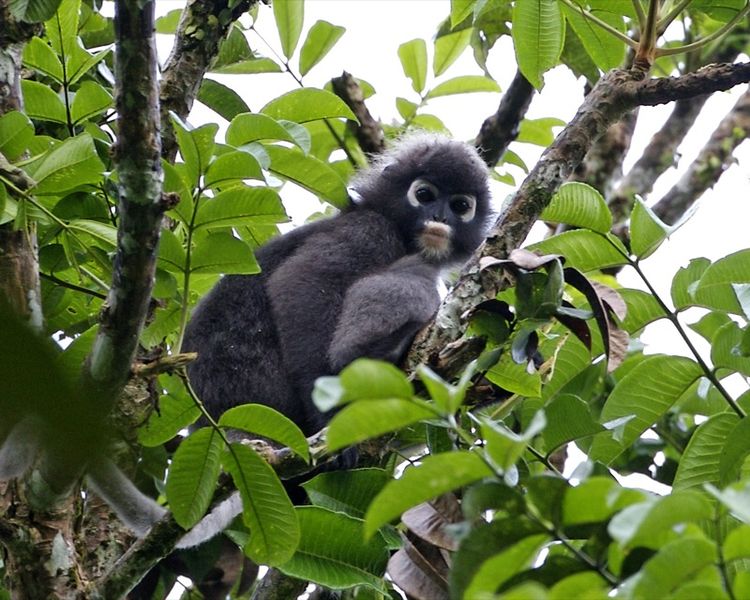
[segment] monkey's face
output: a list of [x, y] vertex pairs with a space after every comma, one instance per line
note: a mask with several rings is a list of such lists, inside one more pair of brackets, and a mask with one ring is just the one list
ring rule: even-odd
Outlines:
[[415, 212], [416, 222], [415, 240], [417, 248], [424, 258], [432, 262], [444, 262], [456, 259], [455, 240], [460, 237], [463, 229], [471, 226], [476, 214], [477, 200], [472, 194], [458, 193], [448, 189], [444, 189], [424, 178], [418, 178], [411, 183], [406, 194], [407, 201]]

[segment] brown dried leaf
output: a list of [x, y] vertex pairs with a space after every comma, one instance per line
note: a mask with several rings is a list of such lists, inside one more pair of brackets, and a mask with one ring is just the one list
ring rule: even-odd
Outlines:
[[458, 542], [446, 532], [445, 527], [461, 520], [461, 512], [459, 503], [454, 494], [446, 494], [430, 502], [423, 503], [405, 512], [402, 516], [402, 520], [409, 530], [424, 540], [438, 547], [454, 551], [458, 549]]

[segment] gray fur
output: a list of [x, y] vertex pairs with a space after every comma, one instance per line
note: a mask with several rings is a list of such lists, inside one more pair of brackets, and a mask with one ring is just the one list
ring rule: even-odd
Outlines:
[[[320, 413], [310, 401], [314, 382], [320, 376], [334, 374], [358, 356], [398, 362], [416, 332], [428, 322], [440, 302], [436, 284], [441, 268], [466, 260], [483, 240], [490, 211], [486, 168], [472, 146], [440, 136], [423, 134], [406, 137], [372, 167], [362, 172], [351, 184], [358, 201], [336, 217], [308, 224], [269, 242], [256, 252], [263, 273], [253, 276], [225, 276], [197, 307], [187, 329], [182, 350], [199, 352], [198, 359], [187, 368], [190, 380], [209, 412], [216, 417], [229, 408], [244, 403], [260, 403], [276, 408], [298, 424], [308, 436], [326, 425], [330, 415]], [[434, 202], [410, 203], [406, 196], [410, 186], [419, 177], [439, 192]], [[460, 194], [476, 199], [475, 215], [467, 222], [456, 213], [453, 203]], [[428, 224], [435, 236], [422, 236]]]

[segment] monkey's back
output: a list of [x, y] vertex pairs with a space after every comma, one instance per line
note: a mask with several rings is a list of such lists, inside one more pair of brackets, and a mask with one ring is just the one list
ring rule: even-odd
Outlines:
[[391, 263], [407, 253], [395, 225], [374, 211], [360, 209], [309, 224], [274, 239], [256, 252], [262, 271], [259, 275], [231, 275], [223, 277], [196, 308], [186, 331], [183, 350], [199, 352], [199, 358], [187, 368], [191, 382], [209, 412], [215, 417], [231, 407], [249, 402], [264, 404], [279, 410], [299, 425], [306, 434], [315, 433], [327, 420], [312, 404], [310, 396], [316, 377], [332, 373], [328, 358], [328, 350], [347, 289], [358, 279]]

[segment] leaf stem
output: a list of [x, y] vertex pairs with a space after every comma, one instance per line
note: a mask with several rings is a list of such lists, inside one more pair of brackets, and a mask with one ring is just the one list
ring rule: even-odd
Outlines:
[[637, 16], [640, 31], [644, 29], [646, 21], [646, 15], [644, 11], [640, 0], [632, 0], [632, 3]]
[[661, 308], [664, 313], [666, 318], [672, 323], [708, 379], [716, 388], [724, 398], [729, 406], [743, 419], [746, 415], [742, 409], [722, 385], [714, 370], [708, 366], [690, 339], [679, 320], [677, 314], [669, 308], [659, 295], [643, 272], [637, 260], [633, 260], [628, 256], [628, 262], [635, 270]]
[[693, 43], [682, 46], [672, 48], [656, 49], [656, 57], [667, 56], [690, 52], [700, 48], [719, 38], [731, 29], [743, 18], [750, 12], [750, 2], [748, 2], [743, 9], [738, 12], [733, 19], [711, 34]]
[[621, 32], [604, 21], [600, 19], [585, 9], [569, 0], [557, 0], [572, 10], [578, 12], [584, 17], [600, 27], [630, 47], [634, 49], [638, 48], [638, 43], [625, 34]]
[[663, 33], [671, 23], [675, 20], [677, 16], [691, 4], [694, 0], [682, 0], [666, 15], [657, 21], [657, 31], [661, 32]]

